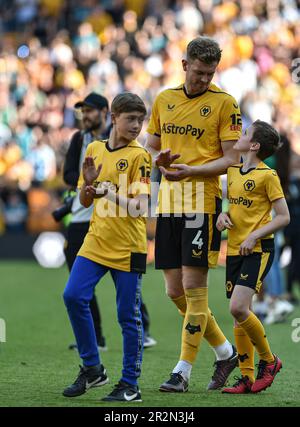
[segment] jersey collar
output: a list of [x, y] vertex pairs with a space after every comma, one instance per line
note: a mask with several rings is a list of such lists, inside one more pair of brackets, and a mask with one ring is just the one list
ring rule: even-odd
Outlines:
[[209, 90], [210, 86], [203, 92], [197, 94], [191, 95], [188, 94], [186, 90], [184, 83], [182, 87], [184, 94], [185, 94], [187, 98], [191, 99], [199, 97], [203, 95]]
[[261, 162], [255, 167], [253, 167], [249, 169], [246, 171], [242, 171], [243, 164], [242, 163], [239, 169], [241, 175], [245, 175], [258, 168], [262, 165], [263, 162]]

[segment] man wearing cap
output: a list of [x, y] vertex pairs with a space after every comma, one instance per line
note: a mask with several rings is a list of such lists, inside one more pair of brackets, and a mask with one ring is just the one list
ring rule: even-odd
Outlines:
[[[73, 188], [76, 188], [85, 154], [88, 145], [95, 140], [102, 140], [108, 138], [109, 129], [106, 129], [106, 123], [109, 105], [106, 98], [96, 93], [90, 93], [84, 100], [75, 104], [75, 109], [81, 109], [83, 129], [74, 133], [71, 140], [66, 156], [63, 173], [64, 181]], [[78, 191], [72, 205], [72, 219], [67, 231], [67, 235], [65, 249], [66, 260], [70, 271], [88, 230], [93, 207], [85, 208], [80, 204], [79, 197]], [[97, 341], [99, 347], [102, 351], [106, 349], [105, 339], [102, 332], [100, 311], [95, 294], [90, 303], [91, 310]], [[76, 348], [76, 344], [72, 344], [68, 347], [72, 349]]]

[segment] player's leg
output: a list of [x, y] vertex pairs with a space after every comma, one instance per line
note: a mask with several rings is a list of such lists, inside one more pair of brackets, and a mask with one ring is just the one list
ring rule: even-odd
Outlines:
[[267, 253], [255, 253], [246, 257], [242, 267], [240, 276], [238, 280], [233, 293], [234, 299], [231, 300], [230, 310], [233, 315], [241, 327], [247, 334], [254, 346], [260, 358], [257, 377], [251, 389], [252, 392], [260, 392], [271, 385], [276, 375], [280, 370], [282, 366], [280, 359], [272, 353], [263, 325], [254, 313], [250, 309], [251, 300], [255, 292], [259, 292], [261, 287], [262, 281], [269, 270], [271, 266], [274, 254], [272, 251]]
[[122, 330], [123, 340], [123, 366], [121, 379], [110, 394], [102, 400], [107, 401], [120, 401], [141, 402], [141, 394], [137, 384], [137, 380], [141, 373], [141, 369], [143, 350], [143, 328], [140, 308], [141, 302], [141, 274], [132, 272], [127, 272], [111, 269], [111, 273], [116, 287], [116, 297], [118, 320]]
[[94, 327], [90, 309], [90, 302], [96, 285], [103, 275], [107, 272], [107, 268], [100, 265], [84, 257], [78, 256], [75, 261], [67, 284], [63, 295], [76, 340], [77, 345], [80, 356], [83, 361], [83, 365], [77, 378], [73, 384], [65, 389], [63, 394], [67, 397], [72, 397], [80, 395], [86, 392], [89, 388], [103, 385], [108, 382], [105, 369], [101, 363], [99, 355]]
[[[236, 319], [237, 316], [247, 317], [250, 312], [250, 309], [252, 298], [255, 292], [253, 289], [239, 286], [230, 287], [229, 285], [235, 282], [236, 278], [232, 278], [236, 275], [231, 276], [231, 281], [228, 280], [228, 273], [229, 267], [227, 262], [227, 296], [231, 295], [230, 308], [231, 313], [235, 319], [234, 326], [234, 333], [236, 345], [239, 357], [239, 366], [242, 376], [240, 377], [235, 377], [236, 381], [232, 387], [228, 387], [222, 390], [223, 393], [234, 394], [243, 394], [251, 392], [251, 388], [254, 382], [254, 346], [246, 332], [240, 325]], [[233, 263], [230, 267], [234, 270], [234, 261], [236, 266], [240, 265], [242, 257], [231, 257]]]
[[[69, 271], [70, 273], [75, 260], [78, 252], [82, 245], [89, 228], [89, 222], [84, 222], [82, 223], [71, 223], [67, 230], [66, 242], [64, 250]], [[103, 335], [102, 326], [102, 322], [100, 310], [95, 293], [94, 293], [90, 303], [91, 312], [93, 320], [94, 327], [98, 345], [100, 350], [107, 350], [105, 343], [105, 338]], [[69, 349], [77, 348], [76, 344], [70, 344]]]
[[[207, 327], [204, 336], [210, 346], [215, 354], [216, 359], [215, 367], [226, 367], [226, 369], [232, 365], [232, 361], [236, 355], [235, 351], [231, 343], [226, 338], [218, 324], [214, 316], [209, 309], [208, 314]], [[217, 198], [216, 205], [216, 213], [207, 215], [207, 236], [206, 238], [208, 242], [207, 251], [207, 261], [209, 269], [217, 267], [220, 248], [221, 240], [221, 232], [216, 227], [216, 223], [218, 216], [221, 211], [221, 201]], [[208, 386], [208, 390], [214, 389], [219, 386], [212, 380]], [[224, 361], [224, 364], [216, 365], [220, 361]], [[230, 361], [227, 367], [225, 361]]]
[[162, 384], [159, 390], [165, 392], [183, 392], [187, 391], [193, 363], [197, 355], [201, 340], [206, 327], [208, 306], [207, 297], [207, 287], [198, 285], [205, 285], [207, 282], [207, 269], [196, 267], [189, 267], [183, 266], [182, 270], [174, 270], [172, 273], [168, 272], [166, 276], [170, 279], [171, 275], [176, 285], [175, 278], [177, 278], [177, 290], [174, 286], [172, 295], [169, 287], [169, 295], [174, 298], [181, 282], [184, 288], [184, 293], [186, 304], [186, 311], [183, 323], [182, 336], [181, 353], [179, 361], [173, 370], [170, 379]]
[[[195, 227], [188, 226], [187, 220], [182, 236], [182, 256], [184, 268], [196, 267], [201, 269], [206, 272], [201, 278], [197, 278], [198, 287], [206, 288], [205, 290], [207, 299], [207, 272], [208, 268], [216, 266], [218, 258], [220, 243], [220, 235], [215, 226], [215, 221], [216, 215], [203, 214], [195, 216], [191, 225], [195, 224]], [[237, 365], [237, 354], [235, 348], [226, 338], [217, 323], [209, 308], [207, 310], [207, 322], [204, 337], [209, 343], [216, 355], [216, 360], [214, 364], [215, 369], [211, 380], [208, 386], [208, 390], [212, 390], [217, 389], [223, 386], [225, 380]]]
[[[239, 366], [242, 376], [240, 377], [235, 377], [236, 381], [232, 386], [222, 390], [223, 393], [242, 394], [247, 393], [251, 391], [251, 387], [254, 381], [254, 347], [245, 331], [240, 326], [236, 320], [234, 320], [234, 332], [235, 342], [238, 354], [238, 360]], [[231, 299], [235, 285], [240, 275], [240, 271], [243, 264], [244, 257], [238, 255], [226, 257], [226, 298]]]

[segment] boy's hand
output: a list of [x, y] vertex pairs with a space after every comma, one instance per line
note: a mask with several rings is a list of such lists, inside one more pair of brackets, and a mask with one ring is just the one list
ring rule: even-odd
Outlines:
[[90, 197], [94, 199], [96, 196], [96, 191], [95, 187], [94, 187], [91, 185], [87, 185], [85, 188], [85, 190], [86, 196]]
[[253, 233], [252, 232], [242, 244], [241, 244], [239, 252], [241, 256], [247, 256], [253, 253], [253, 250], [256, 244], [257, 240], [257, 239]]
[[107, 195], [109, 191], [111, 193], [115, 193], [117, 192], [117, 188], [116, 187], [112, 182], [108, 181], [104, 181], [99, 183], [96, 189], [96, 196], [97, 198], [101, 198]]
[[219, 231], [222, 231], [226, 229], [230, 229], [233, 227], [233, 223], [232, 223], [228, 214], [224, 212], [218, 216], [218, 218], [216, 224], [216, 226]]
[[93, 157], [87, 156], [84, 160], [82, 168], [83, 173], [83, 177], [86, 184], [88, 186], [92, 185], [99, 175], [100, 171], [101, 171], [102, 165], [100, 164], [97, 169], [96, 169]]
[[163, 175], [167, 180], [172, 181], [179, 181], [187, 177], [191, 176], [192, 172], [192, 168], [189, 166], [185, 164], [171, 164], [169, 167], [175, 171], [166, 170], [163, 166], [159, 167], [160, 170]]
[[168, 168], [174, 161], [180, 157], [180, 154], [171, 154], [171, 150], [170, 149], [166, 149], [166, 150], [161, 151], [155, 159], [155, 162], [154, 162], [157, 167], [163, 166], [164, 168]]

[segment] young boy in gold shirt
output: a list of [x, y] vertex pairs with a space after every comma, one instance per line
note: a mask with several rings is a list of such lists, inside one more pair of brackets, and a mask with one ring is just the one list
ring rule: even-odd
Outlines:
[[[217, 221], [217, 228], [221, 231], [228, 228], [228, 246], [226, 264], [226, 287], [227, 297], [231, 299], [230, 304], [230, 311], [235, 320], [234, 331], [236, 345], [239, 356], [239, 365], [242, 375], [232, 387], [223, 389], [223, 393], [239, 394], [252, 392], [257, 393], [269, 387], [282, 366], [281, 359], [272, 353], [263, 325], [251, 310], [251, 304], [254, 294], [259, 292], [264, 278], [270, 269], [274, 256], [274, 232], [285, 226], [289, 223], [289, 212], [279, 179], [275, 171], [270, 168], [262, 161], [279, 149], [281, 145], [279, 135], [275, 129], [266, 122], [257, 120], [250, 126], [233, 147], [241, 153], [242, 163], [228, 168], [227, 180], [228, 185], [229, 212], [220, 214]], [[255, 380], [254, 373], [254, 348], [259, 356], [258, 373]], [[272, 207], [275, 212], [275, 218], [271, 218]]]
[[117, 96], [112, 102], [111, 113], [113, 127], [108, 141], [95, 141], [88, 146], [79, 183], [81, 204], [86, 207], [94, 205], [89, 230], [75, 260], [64, 294], [64, 299], [76, 339], [79, 352], [83, 365], [75, 382], [64, 390], [63, 395], [67, 397], [79, 396], [91, 388], [104, 385], [109, 381], [99, 354], [89, 304], [97, 282], [109, 271], [115, 283], [118, 318], [123, 337], [123, 367], [121, 379], [110, 394], [101, 400], [108, 401], [141, 402], [141, 394], [136, 380], [140, 376], [143, 350], [143, 331], [140, 307], [141, 274], [145, 273], [147, 248], [145, 213], [148, 209], [148, 199], [150, 191], [151, 155], [135, 140], [141, 131], [146, 112], [145, 104], [138, 96], [130, 93], [124, 93]]

